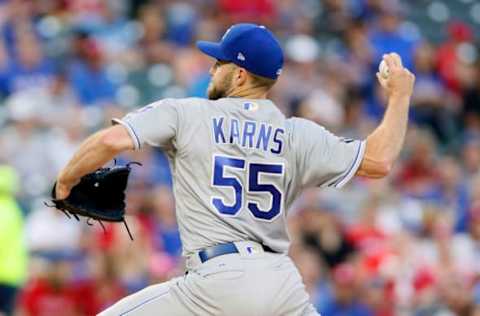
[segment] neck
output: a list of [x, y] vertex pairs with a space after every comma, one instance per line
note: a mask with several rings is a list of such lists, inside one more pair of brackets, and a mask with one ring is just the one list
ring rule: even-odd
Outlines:
[[248, 87], [244, 88], [240, 87], [239, 88], [235, 88], [230, 92], [227, 95], [227, 97], [237, 97], [249, 99], [266, 99], [268, 94], [268, 91], [264, 90], [266, 89], [262, 87]]

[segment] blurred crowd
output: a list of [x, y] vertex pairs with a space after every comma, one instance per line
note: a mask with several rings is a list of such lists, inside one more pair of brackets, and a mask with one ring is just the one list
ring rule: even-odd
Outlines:
[[139, 160], [144, 167], [134, 169], [127, 193], [127, 219], [136, 240], [132, 243], [121, 225], [106, 225], [106, 233], [98, 223], [78, 223], [44, 204], [56, 175], [86, 135], [110, 124], [110, 119], [164, 97], [204, 97], [212, 61], [195, 50], [195, 40], [218, 40], [231, 23], [246, 21], [267, 25], [280, 37], [287, 62], [271, 97], [285, 114], [311, 119], [342, 136], [364, 139], [382, 117], [386, 100], [374, 76], [383, 53], [394, 51], [400, 54], [405, 65], [416, 74], [416, 86], [412, 101], [410, 126], [402, 156], [387, 179], [373, 181], [357, 178], [343, 190], [308, 190], [290, 210], [291, 256], [297, 264], [316, 308], [325, 316], [389, 316], [400, 315], [427, 316], [480, 316], [480, 58], [479, 53], [480, 3], [468, 0], [429, 1], [355, 0], [52, 0], [0, 0], [0, 315], [93, 315], [126, 295], [184, 272], [179, 235], [176, 223], [168, 162], [162, 152], [152, 148], [119, 157], [119, 161]]

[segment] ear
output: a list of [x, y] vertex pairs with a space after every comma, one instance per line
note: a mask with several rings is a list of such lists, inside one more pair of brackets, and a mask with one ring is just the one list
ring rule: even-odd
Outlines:
[[238, 67], [234, 79], [235, 77], [235, 79], [237, 86], [241, 86], [245, 84], [248, 80], [248, 72], [243, 68]]

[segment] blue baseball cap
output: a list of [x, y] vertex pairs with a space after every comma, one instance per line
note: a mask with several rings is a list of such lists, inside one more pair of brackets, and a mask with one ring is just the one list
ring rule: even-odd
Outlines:
[[231, 62], [240, 67], [244, 68], [253, 74], [268, 78], [277, 79], [282, 70], [283, 62], [283, 52], [280, 44], [271, 31], [269, 31], [266, 27], [259, 25], [247, 23], [242, 23], [231, 26], [225, 33], [220, 42], [197, 41], [197, 46], [199, 50], [208, 55], [219, 60]]

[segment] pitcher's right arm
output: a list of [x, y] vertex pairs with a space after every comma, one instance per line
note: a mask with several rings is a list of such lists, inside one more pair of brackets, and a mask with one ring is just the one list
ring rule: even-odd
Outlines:
[[415, 77], [409, 70], [403, 67], [401, 59], [399, 55], [395, 53], [390, 53], [383, 57], [389, 69], [389, 74], [387, 78], [381, 76], [377, 72], [377, 77], [382, 87], [386, 90], [388, 98], [388, 104], [382, 122], [366, 139], [366, 146], [364, 156], [356, 175], [363, 176], [370, 178], [381, 178], [387, 175], [390, 171], [402, 148], [404, 141], [408, 123], [408, 112], [410, 104], [410, 99], [413, 92]]

